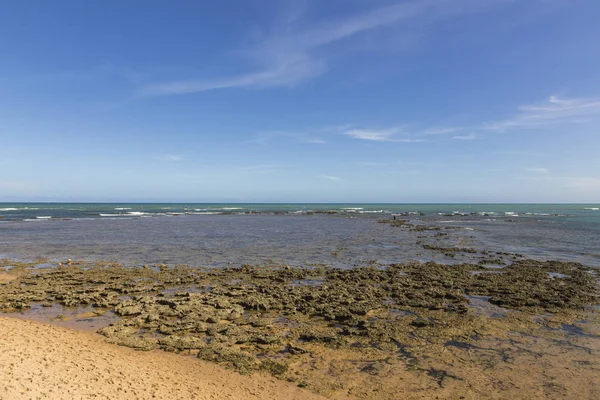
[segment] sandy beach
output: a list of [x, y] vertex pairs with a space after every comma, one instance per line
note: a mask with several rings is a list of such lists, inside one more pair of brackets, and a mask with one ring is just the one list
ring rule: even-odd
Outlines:
[[106, 343], [100, 335], [72, 330], [31, 321], [0, 317], [0, 329], [2, 336], [0, 343], [0, 400], [30, 399], [291, 399], [323, 399], [323, 397], [308, 392], [275, 378], [257, 374], [250, 376], [241, 375], [208, 362], [189, 357], [185, 357], [160, 351], [142, 352]]

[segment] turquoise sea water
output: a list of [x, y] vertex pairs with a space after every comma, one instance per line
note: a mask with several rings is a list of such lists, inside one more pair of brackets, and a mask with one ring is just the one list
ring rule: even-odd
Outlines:
[[[488, 251], [517, 253], [536, 259], [554, 259], [579, 262], [600, 268], [600, 204], [337, 204], [161, 203], [0, 203], [0, 257], [22, 259], [44, 257], [54, 260], [74, 259], [111, 260], [133, 263], [187, 263], [191, 265], [223, 265], [249, 263], [267, 263], [273, 260], [292, 264], [325, 263], [342, 267], [361, 264], [369, 259], [384, 263], [414, 260], [450, 263], [478, 261], [467, 255], [446, 259], [435, 252], [423, 250], [422, 242], [430, 239], [432, 245], [470, 247]], [[394, 216], [420, 224], [432, 224], [442, 227], [454, 227], [447, 243], [437, 241], [434, 230], [430, 237], [376, 222], [382, 219], [390, 219]]]
[[368, 204], [356, 203], [329, 203], [325, 204], [311, 203], [0, 203], [0, 221], [33, 220], [95, 218], [115, 218], [154, 217], [180, 215], [203, 215], [259, 213], [309, 213], [331, 212], [347, 214], [384, 214], [401, 214], [435, 216], [442, 214], [455, 215], [476, 215], [494, 217], [522, 217], [526, 216], [557, 217], [600, 226], [600, 204], [392, 204], [372, 203]]

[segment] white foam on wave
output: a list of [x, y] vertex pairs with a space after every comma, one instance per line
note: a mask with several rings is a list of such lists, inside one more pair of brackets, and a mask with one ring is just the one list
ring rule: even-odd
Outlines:
[[117, 210], [131, 210], [131, 208], [121, 207], [118, 207], [113, 209]]
[[452, 215], [457, 216], [468, 216], [469, 214], [465, 212], [455, 211], [454, 212], [453, 210]]
[[186, 214], [197, 215], [211, 215], [222, 214], [221, 212], [207, 211], [204, 211], [200, 212], [191, 212]]
[[365, 208], [355, 207], [348, 207], [346, 208], [341, 208], [341, 210], [354, 211], [362, 210]]
[[132, 219], [136, 217], [134, 216], [133, 216], [125, 214], [98, 214], [102, 217], [111, 218], [128, 219]]
[[518, 214], [519, 213], [515, 212], [508, 211], [504, 213], [505, 215], [512, 216], [517, 216]]
[[221, 208], [216, 208], [214, 209], [221, 210], [241, 210], [244, 208], [234, 207], [223, 207]]
[[139, 216], [148, 215], [148, 213], [144, 212], [135, 211], [131, 212], [127, 212], [126, 215], [131, 216]]
[[0, 211], [17, 211], [20, 209], [14, 208], [0, 208]]
[[377, 210], [375, 211], [358, 211], [359, 213], [364, 214], [369, 214], [382, 213], [386, 213], [389, 211], [383, 210]]
[[588, 210], [599, 211], [600, 209], [600, 207], [587, 207], [589, 208], [585, 208], [583, 209]]
[[37, 216], [34, 218], [26, 218], [21, 221], [24, 221], [29, 222], [33, 222], [48, 221], [52, 219], [52, 217], [50, 216]]

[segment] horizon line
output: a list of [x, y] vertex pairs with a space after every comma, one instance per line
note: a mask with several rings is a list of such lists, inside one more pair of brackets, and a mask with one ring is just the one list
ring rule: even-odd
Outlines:
[[307, 204], [329, 204], [334, 205], [338, 204], [343, 205], [349, 204], [366, 205], [370, 204], [385, 205], [414, 205], [418, 204], [431, 205], [476, 204], [492, 205], [497, 204], [532, 205], [533, 204], [562, 205], [571, 204], [576, 205], [580, 204], [584, 205], [589, 204], [600, 204], [600, 202], [516, 202], [512, 201], [502, 202], [477, 202], [473, 201], [457, 202], [429, 202], [425, 201], [407, 202], [377, 202], [351, 201], [341, 202], [337, 201], [333, 202], [316, 202], [312, 201], [306, 202], [247, 201], [0, 201], [0, 204], [94, 204], [290, 204], [294, 205]]

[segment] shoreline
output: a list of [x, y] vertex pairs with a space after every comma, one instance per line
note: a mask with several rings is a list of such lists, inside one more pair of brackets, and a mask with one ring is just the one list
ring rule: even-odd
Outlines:
[[[570, 263], [521, 260], [501, 269], [479, 265], [457, 265], [424, 264], [390, 265], [386, 268], [360, 267], [343, 270], [325, 267], [251, 266], [217, 269], [184, 267], [125, 267], [117, 265], [89, 265], [75, 261], [61, 267], [30, 269], [21, 265], [0, 283], [0, 301], [3, 309], [59, 312], [61, 322], [69, 318], [68, 311], [83, 322], [105, 318], [109, 312], [115, 318], [97, 330], [110, 342], [155, 354], [158, 348], [171, 352], [194, 355], [204, 361], [183, 357], [190, 362], [213, 362], [253, 377], [266, 373], [329, 398], [394, 399], [400, 394], [407, 399], [436, 397], [464, 399], [522, 397], [535, 398], [594, 398], [599, 392], [592, 383], [600, 366], [600, 313], [588, 307], [597, 302], [596, 270]], [[21, 343], [15, 354], [27, 353], [27, 344]], [[100, 335], [93, 334], [97, 343], [103, 341]]]

